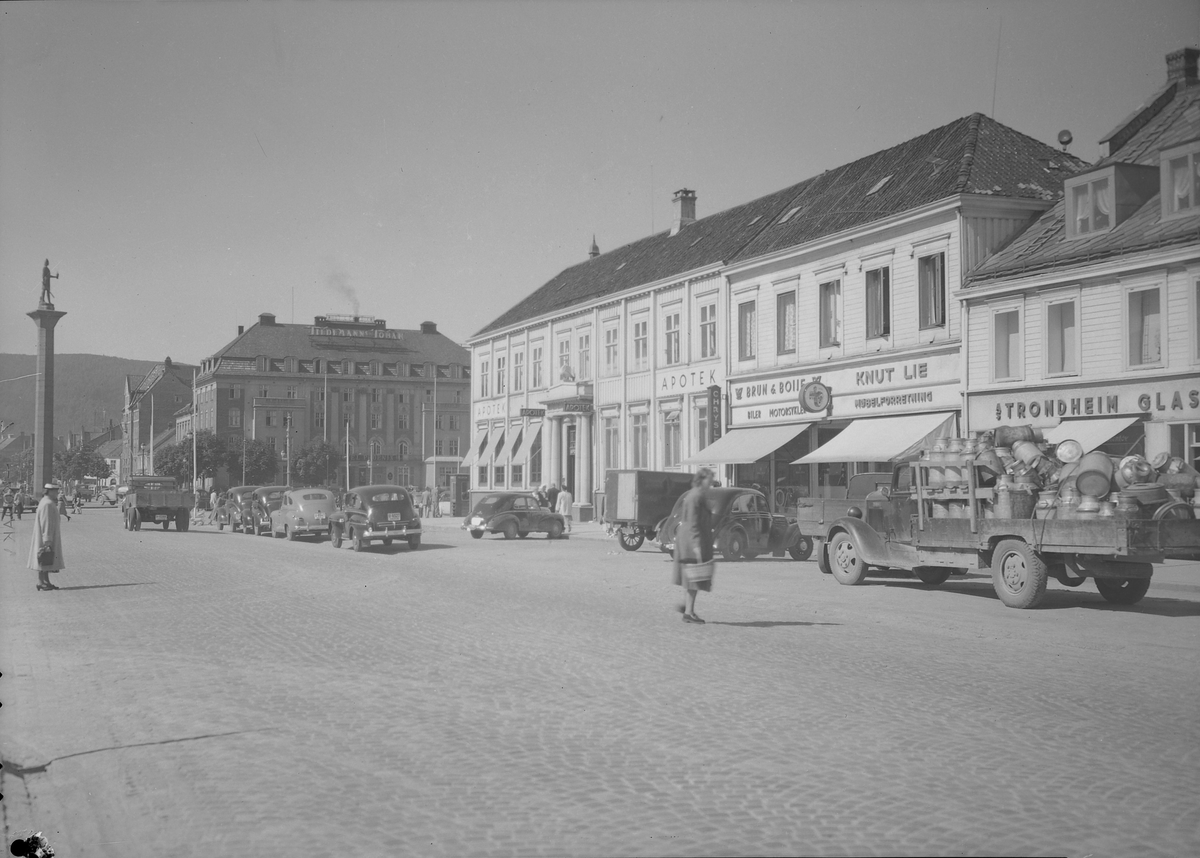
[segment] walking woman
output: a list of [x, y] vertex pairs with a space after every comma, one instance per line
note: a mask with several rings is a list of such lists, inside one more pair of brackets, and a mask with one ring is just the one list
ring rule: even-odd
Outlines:
[[[710, 469], [701, 468], [693, 479], [693, 486], [684, 497], [680, 523], [675, 534], [675, 554], [673, 568], [673, 583], [684, 587], [686, 591], [685, 603], [682, 609], [684, 622], [701, 624], [705, 622], [695, 612], [695, 601], [698, 590], [711, 591], [713, 560], [711, 511], [707, 502], [707, 491], [711, 486], [714, 474]], [[697, 575], [696, 567], [707, 563], [705, 570], [708, 575]]]
[[38, 590], [55, 590], [59, 588], [50, 582], [49, 573], [59, 571], [65, 568], [62, 545], [58, 504], [59, 496], [59, 487], [48, 482], [45, 486], [45, 493], [38, 505], [35, 515], [35, 524], [27, 567], [39, 573]]

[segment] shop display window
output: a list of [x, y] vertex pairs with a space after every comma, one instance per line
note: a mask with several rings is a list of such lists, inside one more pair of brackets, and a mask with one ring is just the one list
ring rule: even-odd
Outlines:
[[1181, 458], [1192, 467], [1200, 466], [1200, 422], [1190, 424], [1174, 424], [1169, 426], [1170, 435], [1171, 455]]

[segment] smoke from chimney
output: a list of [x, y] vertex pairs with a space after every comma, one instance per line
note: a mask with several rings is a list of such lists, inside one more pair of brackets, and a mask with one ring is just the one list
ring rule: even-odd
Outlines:
[[351, 304], [353, 315], [359, 315], [360, 303], [356, 291], [349, 281], [349, 277], [339, 265], [326, 278], [326, 286], [337, 294], [343, 297]]

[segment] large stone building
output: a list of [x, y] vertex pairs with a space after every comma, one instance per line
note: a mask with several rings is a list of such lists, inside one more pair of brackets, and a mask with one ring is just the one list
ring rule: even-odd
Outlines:
[[168, 357], [143, 376], [125, 376], [124, 407], [121, 427], [122, 449], [120, 470], [123, 476], [154, 472], [154, 457], [156, 452], [174, 440], [175, 413], [192, 399], [192, 387], [195, 365], [175, 363]]
[[[458, 473], [469, 432], [470, 369], [468, 352], [426, 321], [416, 330], [388, 328], [385, 321], [368, 316], [317, 316], [312, 324], [279, 324], [273, 315], [265, 312], [250, 328], [239, 327], [236, 338], [201, 362], [194, 413], [186, 416], [188, 425], [229, 438], [261, 439], [274, 446], [281, 459], [277, 478], [285, 478], [288, 431], [293, 452], [312, 441], [326, 441], [344, 450], [349, 447], [350, 485], [384, 481], [417, 485], [447, 485], [452, 474]], [[346, 480], [345, 465], [329, 479], [340, 484]]]
[[1055, 442], [1069, 438], [1111, 454], [1173, 455], [1200, 465], [1200, 79], [1197, 72], [1200, 51], [1190, 48], [1167, 55], [1167, 83], [1101, 141], [1105, 155], [1095, 166], [1067, 180], [1066, 196], [1018, 238], [972, 273], [964, 293], [969, 355], [966, 390], [969, 428], [977, 431], [1007, 424], [1033, 424]]

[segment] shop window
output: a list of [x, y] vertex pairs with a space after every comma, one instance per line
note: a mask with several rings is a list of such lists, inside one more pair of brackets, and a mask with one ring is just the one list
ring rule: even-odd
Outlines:
[[1181, 458], [1189, 465], [1195, 468], [1200, 464], [1200, 422], [1190, 424], [1174, 424], [1169, 426], [1170, 437], [1171, 455]]
[[696, 399], [694, 404], [695, 424], [695, 439], [694, 450], [699, 451], [708, 446], [710, 439], [710, 429], [708, 396]]
[[1074, 300], [1066, 300], [1046, 304], [1046, 375], [1077, 375], [1079, 371], [1078, 311], [1078, 302]]
[[1163, 218], [1170, 219], [1200, 212], [1200, 143], [1195, 142], [1184, 146], [1165, 151], [1162, 156], [1161, 179], [1161, 193], [1163, 204]]
[[840, 345], [842, 311], [841, 302], [841, 284], [839, 280], [819, 284], [819, 312], [820, 318], [819, 331], [821, 347], [831, 347]]
[[890, 301], [890, 268], [885, 267], [867, 271], [865, 280], [866, 316], [866, 335], [868, 339], [886, 337], [890, 335], [891, 306]]
[[636, 469], [644, 469], [649, 467], [649, 430], [647, 414], [633, 414], [630, 419], [631, 439], [631, 466]]
[[663, 415], [663, 467], [678, 467], [682, 458], [681, 449], [681, 435], [680, 412], [674, 411]]
[[754, 359], [756, 352], [756, 336], [757, 330], [756, 301], [749, 301], [738, 304], [738, 354], [739, 360], [745, 360]]
[[530, 389], [538, 389], [543, 387], [543, 348], [540, 344], [532, 347], [530, 370]]
[[994, 312], [992, 321], [993, 337], [992, 347], [993, 363], [993, 381], [1019, 380], [1022, 376], [1022, 361], [1020, 313], [1018, 309]]
[[792, 290], [777, 296], [776, 323], [777, 354], [796, 354], [797, 343], [796, 291]]
[[676, 309], [666, 313], [664, 317], [664, 365], [670, 366], [681, 362], [681, 335], [680, 326], [681, 312]]
[[502, 395], [506, 392], [507, 380], [507, 360], [505, 356], [497, 356], [496, 362], [495, 386], [497, 395]]
[[1126, 317], [1128, 340], [1128, 364], [1132, 367], [1157, 365], [1161, 363], [1162, 353], [1161, 289], [1157, 286], [1148, 288], [1130, 290], [1127, 294]]
[[632, 342], [633, 350], [631, 371], [645, 370], [648, 366], [648, 319], [644, 316], [633, 322], [633, 337]]
[[605, 464], [605, 469], [613, 469], [620, 468], [620, 455], [619, 422], [617, 416], [605, 416], [603, 420], [603, 429]]
[[606, 376], [613, 376], [619, 373], [619, 348], [618, 329], [615, 324], [606, 328], [604, 332], [604, 372]]
[[717, 306], [715, 302], [701, 304], [699, 309], [700, 329], [700, 355], [701, 359], [716, 357], [717, 351]]
[[481, 360], [480, 365], [480, 397], [485, 398], [490, 397], [490, 368], [488, 360]]
[[920, 329], [925, 329], [946, 326], [946, 316], [945, 253], [938, 253], [918, 259], [919, 301]]
[[591, 331], [579, 335], [577, 343], [578, 347], [578, 363], [577, 380], [583, 381], [590, 379]]

